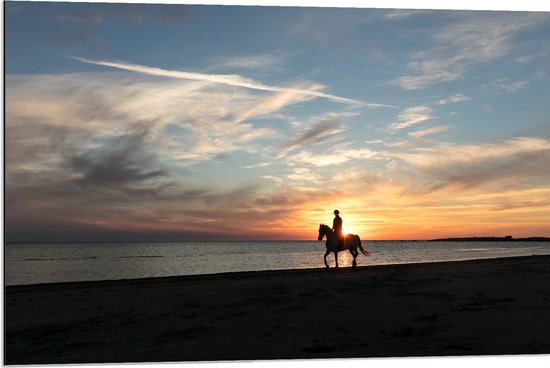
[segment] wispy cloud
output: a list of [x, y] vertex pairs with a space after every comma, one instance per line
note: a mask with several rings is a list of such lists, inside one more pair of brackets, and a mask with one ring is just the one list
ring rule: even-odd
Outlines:
[[261, 163], [246, 165], [241, 167], [248, 169], [251, 169], [265, 167], [270, 166], [271, 164], [267, 162], [259, 162]]
[[502, 187], [508, 178], [507, 186], [516, 186], [523, 182], [529, 182], [547, 180], [550, 175], [550, 168], [547, 164], [550, 159], [550, 140], [545, 138], [519, 137], [502, 141], [473, 144], [444, 144], [432, 147], [411, 149], [407, 152], [391, 153], [394, 157], [404, 160], [416, 167], [432, 178], [436, 188], [441, 188], [452, 186], [463, 188], [480, 186], [486, 183], [499, 179]]
[[278, 184], [280, 184], [284, 182], [283, 178], [279, 176], [269, 175], [262, 175], [261, 178], [267, 179], [273, 181]]
[[542, 18], [536, 15], [524, 14], [482, 13], [478, 14], [472, 13], [463, 13], [462, 19], [438, 31], [433, 37], [438, 46], [431, 49], [415, 53], [411, 58], [408, 67], [411, 75], [404, 75], [393, 82], [405, 89], [411, 90], [423, 88], [430, 85], [460, 79], [473, 66], [480, 63], [486, 63], [507, 55], [514, 47], [514, 37], [520, 32], [540, 22]]
[[291, 181], [299, 183], [322, 183], [322, 177], [310, 169], [306, 168], [294, 168], [291, 174], [286, 175], [286, 178]]
[[278, 67], [286, 61], [287, 56], [281, 53], [276, 53], [272, 54], [264, 54], [243, 56], [223, 57], [214, 58], [212, 61], [216, 68], [238, 69], [255, 70], [268, 70], [272, 71], [273, 69]]
[[[221, 158], [235, 151], [255, 153], [264, 146], [257, 143], [278, 138], [279, 130], [268, 126], [260, 127], [234, 119], [243, 111], [243, 106], [253, 106], [262, 102], [263, 95], [219, 90], [213, 91], [207, 83], [198, 81], [157, 80], [137, 75], [122, 75], [114, 73], [75, 73], [66, 75], [7, 76], [6, 81], [6, 97], [8, 104], [6, 111], [7, 159], [9, 163], [8, 185], [12, 184], [13, 175], [37, 175], [42, 172], [61, 177], [70, 176], [73, 183], [77, 180], [87, 188], [112, 187], [122, 187], [129, 183], [114, 180], [117, 172], [136, 179], [133, 183], [152, 187], [169, 172], [175, 181], [181, 180], [177, 173], [198, 163]], [[286, 103], [262, 110], [262, 114], [274, 113]], [[102, 183], [96, 180], [99, 176], [106, 178]], [[159, 177], [152, 177], [150, 173], [158, 173]], [[247, 114], [250, 119], [259, 115]], [[144, 136], [135, 132], [148, 132]]]
[[437, 126], [424, 129], [412, 132], [408, 132], [409, 136], [416, 138], [422, 138], [428, 135], [430, 135], [442, 133], [448, 131], [451, 127], [447, 125], [440, 125], [442, 126]]
[[89, 24], [100, 23], [104, 21], [104, 19], [102, 15], [91, 12], [78, 12], [70, 11], [58, 16], [57, 19], [58, 21], [62, 21], [81, 22], [85, 24]]
[[261, 117], [268, 115], [272, 115], [274, 112], [279, 111], [288, 106], [309, 101], [316, 97], [304, 94], [294, 91], [284, 91], [282, 92], [278, 92], [264, 96], [259, 96], [254, 100], [244, 104], [241, 108], [237, 110], [234, 116], [234, 121], [238, 123], [249, 119]]
[[300, 134], [284, 145], [283, 148], [285, 151], [289, 151], [298, 147], [309, 144], [321, 142], [325, 141], [327, 138], [332, 137], [341, 133], [346, 130], [342, 128], [342, 124], [339, 120], [330, 119], [319, 122], [312, 127], [306, 131]]
[[431, 70], [433, 71], [428, 71], [424, 74], [408, 76], [403, 76], [394, 81], [394, 85], [395, 84], [407, 90], [414, 90], [423, 88], [430, 85], [440, 83], [447, 82], [459, 79], [462, 75], [462, 72], [457, 71], [439, 70]]
[[446, 99], [442, 99], [438, 101], [438, 104], [441, 105], [446, 105], [446, 104], [462, 102], [467, 101], [471, 101], [471, 98], [460, 93], [458, 94], [456, 94]]
[[103, 4], [95, 4], [91, 5], [84, 3], [82, 4], [72, 4], [69, 6], [65, 5], [61, 14], [55, 18], [59, 21], [68, 21], [86, 24], [95, 23], [99, 23], [105, 21], [120, 23], [127, 27], [131, 27], [150, 20], [163, 24], [173, 24], [181, 21], [185, 19], [187, 15], [187, 9], [185, 5], [175, 4], [167, 4], [160, 6], [141, 4], [111, 4], [107, 3]]
[[112, 40], [104, 39], [100, 36], [98, 30], [107, 24], [112, 27], [127, 30], [137, 25], [152, 22], [165, 26], [169, 26], [184, 20], [188, 14], [186, 5], [174, 4], [127, 4], [72, 2], [51, 2], [46, 6], [38, 7], [30, 2], [14, 2], [14, 4], [6, 3], [6, 12], [19, 14], [21, 21], [16, 22], [17, 33], [31, 45], [36, 43], [60, 46], [65, 50], [75, 50], [82, 51], [83, 47], [94, 52], [110, 47]]
[[516, 82], [509, 81], [506, 77], [501, 79], [497, 80], [488, 84], [483, 87], [493, 91], [504, 93], [512, 93], [524, 88], [529, 84], [529, 81], [524, 80], [522, 81], [514, 81]]
[[257, 90], [275, 92], [286, 92], [302, 94], [317, 97], [326, 98], [336, 102], [354, 105], [361, 105], [369, 108], [394, 107], [389, 105], [370, 103], [320, 92], [318, 91], [324, 87], [318, 84], [314, 84], [308, 89], [289, 88], [265, 85], [239, 75], [224, 75], [177, 71], [139, 65], [115, 61], [109, 61], [93, 60], [72, 56], [68, 56], [74, 59], [82, 62], [141, 73], [150, 75], [181, 79], [201, 81], [222, 84], [239, 87]]
[[370, 150], [366, 148], [358, 149], [352, 149], [348, 148], [346, 149], [337, 149], [332, 153], [315, 153], [308, 151], [302, 151], [294, 155], [288, 156], [287, 159], [290, 164], [294, 163], [307, 164], [319, 167], [342, 164], [351, 160], [356, 159], [362, 160], [369, 159], [378, 159], [385, 158], [384, 153]]
[[398, 116], [398, 121], [393, 123], [389, 126], [390, 131], [395, 131], [407, 128], [412, 126], [434, 118], [433, 114], [433, 109], [428, 106], [415, 106], [407, 109], [401, 112]]
[[396, 9], [394, 10], [390, 10], [385, 13], [383, 17], [384, 19], [393, 20], [401, 20], [409, 18], [413, 16], [421, 15], [424, 14], [432, 12], [428, 10], [403, 9]]
[[[254, 217], [255, 226], [271, 229], [269, 221], [280, 221], [280, 208], [259, 208], [251, 204], [263, 196], [254, 184], [244, 183], [235, 173], [232, 183], [216, 183], [202, 177], [205, 173], [199, 165], [215, 165], [237, 151], [250, 159], [267, 160], [260, 163], [250, 162], [250, 169], [265, 167], [254, 179], [265, 185], [272, 180], [276, 185], [268, 191], [286, 187], [286, 183], [308, 186], [316, 185], [319, 174], [295, 161], [282, 169], [281, 175], [273, 174], [269, 153], [276, 154], [280, 145], [265, 143], [288, 135], [288, 125], [258, 122], [258, 118], [278, 116], [285, 107], [309, 100], [314, 97], [287, 91], [263, 94], [247, 89], [230, 89], [204, 81], [152, 78], [147, 75], [112, 72], [96, 73], [74, 73], [62, 75], [19, 75], [6, 77], [6, 116], [7, 156], [6, 187], [11, 229], [21, 228], [21, 219], [32, 221], [37, 202], [49, 215], [51, 232], [57, 231], [79, 219], [72, 232], [64, 236], [78, 238], [79, 234], [96, 234], [107, 238], [133, 236], [134, 232], [145, 231], [161, 238], [204, 231], [196, 236], [207, 236], [210, 228], [206, 224], [216, 223], [219, 233], [239, 235], [240, 222], [248, 215]], [[309, 128], [304, 124], [297, 126], [293, 144], [305, 145], [337, 135], [343, 124], [337, 119], [356, 115], [346, 110], [342, 113], [325, 113], [306, 122], [318, 122]], [[297, 208], [312, 196], [308, 193], [303, 195], [289, 194], [287, 208]], [[343, 152], [345, 160], [366, 156], [367, 152]], [[241, 167], [246, 177], [253, 177], [254, 172]], [[183, 202], [187, 211], [199, 211], [192, 215], [178, 208]], [[237, 207], [248, 214], [230, 213]]]

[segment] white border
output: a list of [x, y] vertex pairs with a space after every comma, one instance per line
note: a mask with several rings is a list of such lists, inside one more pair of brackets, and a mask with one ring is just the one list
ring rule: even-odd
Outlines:
[[[77, 366], [93, 367], [126, 366], [146, 367], [181, 366], [187, 368], [229, 368], [245, 366], [251, 368], [292, 368], [301, 367], [332, 368], [336, 365], [341, 365], [347, 368], [384, 367], [431, 368], [439, 367], [452, 368], [490, 367], [496, 365], [500, 368], [524, 366], [531, 368], [545, 368], [550, 367], [550, 354], [548, 355], [491, 356], [471, 357], [449, 357], [361, 359], [293, 360], [218, 362], [189, 363], [185, 362], [153, 364], [53, 365], [46, 366], [66, 368]], [[492, 0], [448, 0], [444, 1], [424, 0], [288, 0], [158, 0], [121, 0], [117, 1], [101, 0], [90, 0], [85, 2], [151, 3], [170, 4], [226, 5], [292, 6], [311, 7], [370, 8], [440, 9], [459, 10], [495, 10], [518, 11], [550, 11], [550, 1], [540, 0], [502, 1]], [[63, 2], [84, 2], [77, 0], [63, 0]], [[3, 333], [0, 340], [3, 346]], [[3, 294], [0, 299], [3, 305]], [[26, 0], [30, 1], [45, 1], [43, 0]], [[0, 137], [3, 133], [3, 128]]]

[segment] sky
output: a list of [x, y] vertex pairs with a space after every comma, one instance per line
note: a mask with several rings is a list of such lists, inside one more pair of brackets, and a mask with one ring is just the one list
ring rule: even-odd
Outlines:
[[7, 241], [213, 240], [316, 240], [319, 223], [332, 224], [334, 209], [339, 209], [345, 225], [363, 239], [428, 239], [461, 236], [550, 236], [550, 17], [549, 12], [530, 12], [291, 7], [33, 2], [6, 1], [5, 8], [5, 236]]

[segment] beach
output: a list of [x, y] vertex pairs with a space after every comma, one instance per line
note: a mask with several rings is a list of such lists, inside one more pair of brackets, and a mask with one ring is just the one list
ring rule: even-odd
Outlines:
[[501, 354], [550, 354], [550, 287], [550, 256], [521, 257], [417, 264], [367, 266], [356, 268], [247, 272], [128, 280], [7, 286], [5, 290], [5, 364], [15, 364], [150, 362], [323, 358], [490, 355]]

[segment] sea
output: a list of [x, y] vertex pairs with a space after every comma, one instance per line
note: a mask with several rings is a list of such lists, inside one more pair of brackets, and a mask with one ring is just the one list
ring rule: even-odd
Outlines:
[[[67, 243], [6, 243], [4, 249], [4, 285], [20, 285], [67, 282], [110, 280], [236, 272], [317, 268], [324, 267], [323, 257], [326, 249], [323, 241], [266, 241], [218, 242], [119, 242]], [[368, 258], [360, 254], [357, 259], [359, 266], [450, 261], [534, 255], [550, 255], [550, 242], [518, 241], [464, 241], [458, 242], [438, 241], [363, 241], [363, 247], [371, 253]], [[339, 253], [339, 267], [350, 267], [352, 260], [350, 253], [346, 251]], [[334, 267], [334, 254], [327, 257], [330, 266]]]

